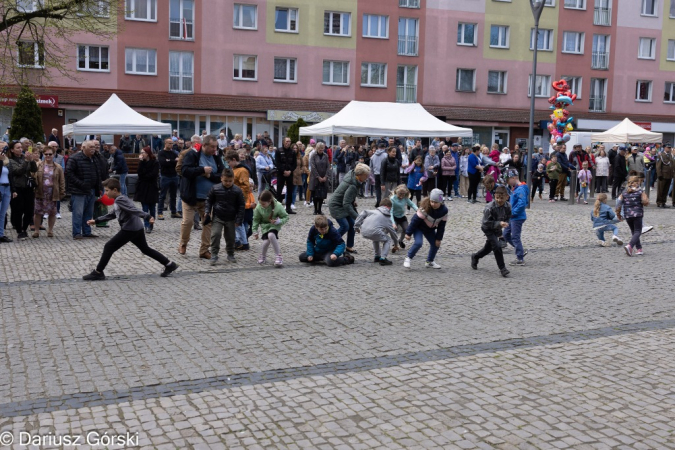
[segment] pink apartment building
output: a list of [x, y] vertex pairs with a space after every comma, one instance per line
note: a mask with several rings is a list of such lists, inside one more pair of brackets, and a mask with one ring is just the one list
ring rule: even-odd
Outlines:
[[[351, 100], [417, 102], [445, 121], [474, 129], [474, 141], [514, 146], [527, 138], [534, 21], [525, 0], [126, 0], [125, 11], [119, 12], [122, 29], [116, 39], [104, 42], [83, 34], [68, 54], [76, 79], [55, 77], [50, 87], [40, 88], [45, 131], [84, 118], [114, 93], [144, 115], [170, 124], [186, 137], [202, 132], [252, 135], [268, 131], [278, 142], [298, 116], [310, 123], [328, 118]], [[535, 143], [548, 141], [546, 125], [552, 81], [565, 77], [579, 98], [570, 109], [579, 130], [605, 130], [627, 117], [665, 135], [664, 140], [673, 141], [675, 127], [675, 9], [671, 0], [598, 0], [547, 0], [539, 32], [539, 59], [535, 92], [537, 115]], [[33, 52], [17, 51], [21, 64], [40, 64]], [[0, 126], [7, 127], [12, 110], [0, 110]]]

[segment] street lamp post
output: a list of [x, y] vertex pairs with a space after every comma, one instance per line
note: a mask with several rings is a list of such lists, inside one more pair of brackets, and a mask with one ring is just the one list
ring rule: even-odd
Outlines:
[[[533, 63], [532, 76], [530, 84], [530, 107], [529, 132], [527, 165], [526, 169], [527, 173], [526, 177], [528, 188], [532, 190], [532, 174], [530, 168], [532, 163], [534, 130], [535, 99], [536, 73], [537, 62], [538, 40], [539, 21], [544, 7], [545, 0], [530, 0], [530, 4], [535, 23], [534, 33], [533, 54]], [[531, 201], [528, 198], [528, 209], [531, 205]]]

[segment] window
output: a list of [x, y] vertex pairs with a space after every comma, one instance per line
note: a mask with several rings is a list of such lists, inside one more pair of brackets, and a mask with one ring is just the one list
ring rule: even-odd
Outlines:
[[240, 29], [257, 29], [257, 5], [234, 4], [234, 22], [233, 27]]
[[585, 0], [565, 0], [564, 3], [564, 8], [569, 9], [578, 9], [585, 10], [586, 8]]
[[193, 93], [193, 52], [169, 52], [169, 67], [170, 73], [169, 82], [170, 80], [169, 92], [176, 93]]
[[636, 96], [635, 100], [639, 102], [651, 102], [651, 95], [652, 81], [638, 80], [636, 83]]
[[501, 71], [488, 71], [488, 83], [487, 92], [494, 94], [506, 94], [507, 72]]
[[363, 37], [376, 38], [388, 38], [388, 16], [374, 15], [364, 14], [363, 19]]
[[17, 0], [17, 10], [21, 12], [32, 12], [37, 10], [43, 7], [43, 0]]
[[571, 32], [565, 31], [563, 34], [563, 45], [562, 52], [564, 53], [583, 54], [584, 50], [584, 33], [578, 32]]
[[667, 60], [671, 61], [675, 61], [675, 40], [668, 40], [667, 56]]
[[591, 69], [600, 69], [604, 70], [608, 69], [609, 62], [610, 35], [594, 35], [593, 37], [592, 62]]
[[675, 1], [671, 0], [671, 2], [669, 12], [669, 17], [671, 18], [675, 18]]
[[416, 103], [417, 73], [417, 66], [407, 66], [401, 65], [397, 67], [397, 88], [396, 101], [404, 103]]
[[458, 27], [457, 40], [457, 45], [464, 45], [477, 46], [477, 37], [476, 39], [477, 31], [477, 24], [463, 23], [459, 23]]
[[349, 62], [343, 61], [323, 61], [323, 84], [336, 85], [349, 85]]
[[611, 26], [611, 0], [595, 0], [594, 15], [594, 25], [607, 26]]
[[194, 0], [170, 0], [170, 39], [190, 40], [194, 40]]
[[21, 41], [17, 42], [18, 54], [18, 66], [25, 67], [44, 68], [44, 44], [39, 42], [28, 42]]
[[[234, 67], [233, 78], [236, 80], [242, 80], [257, 81], [257, 56], [247, 55], [234, 55]], [[275, 73], [276, 71], [276, 63], [275, 65]]]
[[656, 39], [652, 38], [639, 38], [639, 46], [638, 59], [655, 59], [655, 53]]
[[[549, 97], [550, 88], [551, 82], [551, 77], [548, 75], [537, 75], [535, 81], [535, 97]], [[528, 97], [532, 96], [531, 95], [531, 90], [532, 76], [530, 73], [528, 80]]]
[[275, 13], [275, 31], [284, 32], [291, 32], [298, 33], [298, 9], [290, 8], [276, 8]]
[[109, 48], [106, 46], [80, 45], [78, 47], [78, 70], [83, 71], [109, 71]]
[[562, 79], [566, 80], [570, 88], [571, 93], [576, 95], [577, 99], [581, 99], [582, 89], [582, 77], [566, 76], [562, 76]]
[[370, 87], [386, 87], [386, 80], [387, 64], [383, 63], [362, 63], [361, 70], [361, 86]]
[[420, 8], [420, 0], [399, 0], [399, 5], [400, 7], [413, 8]]
[[648, 16], [656, 16], [657, 6], [657, 0], [642, 0], [642, 2], [641, 15]]
[[[553, 30], [543, 29], [538, 29], [537, 50], [552, 51]], [[535, 39], [534, 28], [531, 31], [531, 37], [530, 50], [534, 50], [534, 45]]]
[[665, 87], [664, 102], [667, 103], [675, 103], [675, 83], [673, 82], [667, 82], [665, 83]]
[[463, 92], [475, 92], [475, 69], [457, 69], [456, 90]]
[[157, 75], [156, 64], [157, 60], [156, 55], [156, 50], [150, 49], [127, 48], [125, 51], [125, 73], [129, 74], [150, 75]]
[[350, 27], [350, 13], [332, 12], [324, 12], [324, 35], [343, 36], [350, 36], [351, 32]]
[[555, 7], [555, 0], [545, 0], [544, 3], [545, 6], [550, 7]]
[[156, 0], [126, 0], [125, 7], [125, 17], [127, 20], [150, 21], [157, 21], [156, 12]]
[[491, 25], [490, 42], [490, 47], [497, 48], [509, 48], [509, 26]]
[[590, 97], [589, 110], [595, 112], [604, 112], [606, 107], [606, 88], [607, 84], [605, 79], [592, 78], [591, 81]]
[[410, 18], [399, 18], [398, 37], [398, 55], [411, 56], [418, 56], [418, 20]]
[[296, 73], [297, 60], [290, 58], [274, 58], [274, 82], [297, 82]]
[[110, 0], [90, 0], [87, 2], [79, 6], [79, 10], [78, 14], [87, 15], [91, 15], [95, 17], [109, 17], [110, 11]]

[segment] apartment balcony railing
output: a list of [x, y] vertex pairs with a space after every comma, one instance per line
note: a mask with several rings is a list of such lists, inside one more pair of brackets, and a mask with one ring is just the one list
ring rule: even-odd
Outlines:
[[399, 0], [399, 7], [416, 8], [420, 8], [420, 0]]
[[409, 36], [398, 36], [398, 55], [409, 56], [418, 56], [418, 38], [415, 36]]
[[193, 40], [194, 38], [194, 29], [192, 20], [182, 19], [170, 19], [170, 39]]
[[591, 69], [602, 69], [606, 70], [609, 66], [609, 52], [592, 52], [592, 60]]
[[596, 7], [594, 10], [594, 25], [607, 26], [611, 26], [611, 8], [602, 8]]
[[595, 97], [590, 97], [589, 110], [589, 111], [594, 112], [605, 112], [605, 102], [606, 98], [603, 96], [597, 96]]
[[396, 102], [405, 103], [415, 103], [416, 99], [417, 85], [406, 84], [402, 85], [400, 83], [397, 87]]

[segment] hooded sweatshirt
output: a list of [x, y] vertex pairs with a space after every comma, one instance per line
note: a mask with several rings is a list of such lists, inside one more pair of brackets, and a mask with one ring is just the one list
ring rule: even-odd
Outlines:
[[422, 229], [423, 231], [436, 229], [435, 240], [442, 240], [448, 217], [448, 210], [446, 206], [442, 204], [438, 209], [433, 209], [428, 213], [421, 209], [419, 209], [413, 217], [406, 231], [406, 235], [412, 236], [418, 228]]
[[363, 237], [367, 239], [376, 240], [380, 241], [382, 236], [386, 236], [388, 234], [394, 242], [399, 241], [394, 227], [392, 223], [391, 213], [389, 208], [381, 206], [374, 210], [366, 210], [360, 213], [355, 222], [354, 227], [356, 230], [360, 230]]
[[510, 200], [512, 212], [511, 220], [526, 220], [526, 208], [528, 204], [529, 196], [529, 189], [526, 183], [522, 183], [515, 187], [511, 193]]
[[128, 197], [124, 195], [120, 195], [115, 199], [112, 212], [97, 218], [95, 220], [97, 224], [110, 221], [110, 220], [117, 218], [122, 231], [139, 231], [144, 228], [144, 224], [141, 219], [149, 220], [152, 215], [136, 208], [132, 200]]
[[321, 235], [315, 226], [312, 226], [308, 234], [306, 246], [306, 252], [307, 256], [313, 256], [317, 254], [334, 254], [339, 257], [344, 253], [346, 246], [344, 241], [339, 233], [334, 227], [332, 222], [328, 220], [329, 229], [327, 233], [323, 235]]
[[380, 148], [375, 153], [371, 158], [370, 163], [371, 172], [375, 175], [380, 175], [380, 171], [381, 169], [382, 163], [388, 156], [385, 150]]

